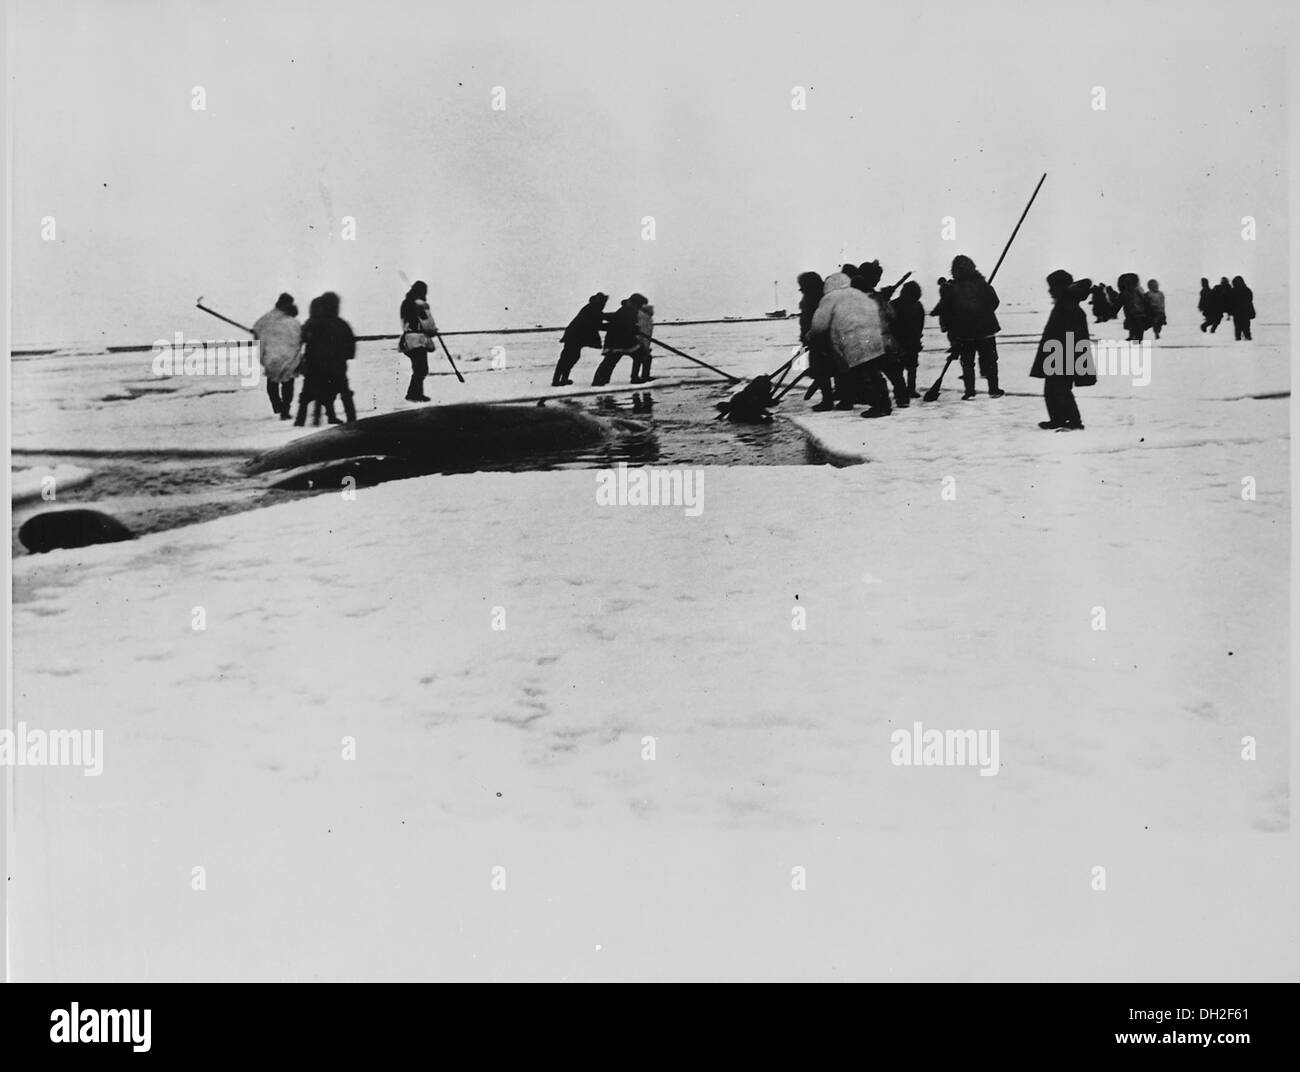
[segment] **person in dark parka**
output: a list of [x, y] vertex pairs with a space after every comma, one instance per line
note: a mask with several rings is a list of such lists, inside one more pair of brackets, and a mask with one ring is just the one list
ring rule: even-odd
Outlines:
[[948, 290], [941, 302], [941, 317], [960, 359], [965, 390], [963, 400], [973, 399], [975, 395], [975, 373], [977, 355], [981, 373], [988, 382], [989, 397], [999, 397], [1006, 393], [999, 388], [997, 338], [1000, 327], [995, 311], [1000, 303], [997, 293], [978, 270], [971, 258], [959, 254], [952, 262], [952, 277]]
[[314, 403], [313, 424], [319, 426], [322, 407], [330, 424], [340, 423], [334, 413], [333, 398], [340, 395], [348, 423], [357, 420], [347, 373], [347, 363], [355, 356], [355, 337], [350, 325], [339, 316], [340, 299], [336, 293], [328, 292], [311, 302], [311, 315], [303, 327], [305, 380], [295, 424], [301, 428], [305, 423], [308, 402]]
[[602, 360], [592, 381], [592, 386], [603, 386], [608, 384], [615, 367], [622, 356], [637, 353], [641, 348], [638, 314], [642, 306], [648, 303], [648, 298], [638, 293], [634, 293], [620, 303], [620, 307], [612, 314], [605, 314], [606, 333]]
[[1107, 293], [1106, 285], [1099, 283], [1091, 288], [1091, 304], [1095, 320], [1099, 323], [1103, 323], [1113, 319], [1114, 314], [1112, 308], [1110, 298]]
[[1042, 429], [1082, 430], [1083, 426], [1073, 392], [1074, 386], [1091, 386], [1097, 381], [1090, 348], [1087, 316], [1079, 305], [1089, 294], [1092, 281], [1085, 279], [1075, 282], [1069, 272], [1057, 269], [1047, 277], [1048, 289], [1053, 301], [1053, 307], [1040, 340], [1030, 372], [1031, 377], [1044, 379], [1044, 397], [1049, 419], [1038, 424]]
[[[948, 286], [948, 280], [944, 277], [939, 277], [937, 281], [937, 288], [939, 296], [939, 301], [929, 313], [930, 316], [938, 317], [939, 316], [943, 295]], [[939, 328], [943, 331], [943, 325], [940, 321]]]
[[412, 402], [427, 402], [431, 399], [424, 392], [424, 383], [428, 373], [428, 353], [433, 347], [437, 331], [427, 298], [427, 283], [418, 279], [408, 290], [399, 308], [402, 330], [398, 349], [408, 357], [412, 371], [405, 399]]
[[1145, 294], [1142, 290], [1139, 278], [1136, 273], [1124, 273], [1117, 280], [1120, 299], [1120, 308], [1124, 314], [1123, 327], [1128, 332], [1127, 340], [1141, 342], [1145, 331], [1151, 327], [1152, 321], [1151, 313]]
[[1232, 291], [1231, 314], [1233, 319], [1235, 340], [1252, 341], [1250, 321], [1255, 318], [1256, 312], [1253, 303], [1253, 293], [1240, 275], [1232, 279]]
[[552, 386], [558, 387], [572, 384], [570, 374], [579, 359], [581, 349], [587, 347], [599, 349], [601, 345], [600, 330], [604, 316], [603, 312], [609, 296], [599, 292], [592, 295], [567, 326], [562, 337], [562, 350], [554, 372]]
[[821, 399], [813, 408], [816, 412], [831, 410], [834, 404], [832, 377], [837, 366], [824, 338], [813, 338], [810, 333], [813, 316], [824, 294], [824, 282], [820, 274], [814, 271], [807, 271], [797, 276], [797, 285], [801, 295], [799, 306], [800, 340], [808, 349], [808, 370], [814, 389], [821, 392]]
[[1202, 277], [1198, 303], [1198, 311], [1202, 314], [1203, 320], [1199, 330], [1204, 333], [1208, 328], [1213, 332], [1222, 318], [1222, 311], [1217, 309], [1217, 298], [1206, 277]]
[[900, 348], [901, 363], [905, 373], [908, 393], [911, 398], [920, 398], [916, 388], [916, 381], [926, 313], [921, 302], [921, 287], [917, 282], [909, 280], [902, 286], [899, 297], [891, 303], [893, 314], [893, 332]]
[[1225, 275], [1213, 289], [1216, 317], [1211, 329], [1212, 334], [1223, 318], [1232, 316], [1233, 293], [1232, 288]]

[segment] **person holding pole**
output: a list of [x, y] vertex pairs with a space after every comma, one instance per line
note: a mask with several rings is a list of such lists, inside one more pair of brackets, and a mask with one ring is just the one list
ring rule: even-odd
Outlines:
[[592, 386], [603, 386], [608, 384], [615, 367], [622, 356], [637, 353], [641, 347], [638, 326], [639, 321], [638, 312], [649, 300], [639, 293], [634, 293], [620, 303], [620, 308], [612, 314], [606, 314], [606, 333], [602, 360], [593, 378]]
[[979, 271], [970, 257], [958, 254], [951, 264], [952, 277], [948, 290], [941, 301], [941, 316], [955, 344], [965, 387], [963, 401], [975, 398], [976, 356], [981, 374], [987, 381], [989, 397], [1001, 397], [1004, 393], [999, 386], [996, 334], [1001, 330], [995, 311], [1000, 302], [995, 290]]
[[599, 349], [601, 345], [600, 330], [603, 318], [603, 311], [609, 297], [601, 291], [589, 297], [586, 305], [575, 315], [566, 328], [561, 340], [562, 349], [553, 374], [552, 387], [572, 385], [570, 375], [580, 356], [581, 348], [588, 347]]
[[427, 299], [427, 283], [418, 279], [409, 289], [400, 307], [402, 330], [399, 348], [410, 360], [412, 372], [405, 400], [412, 402], [427, 402], [431, 400], [424, 392], [424, 381], [428, 374], [428, 352], [433, 346], [431, 336], [436, 334], [437, 330]]

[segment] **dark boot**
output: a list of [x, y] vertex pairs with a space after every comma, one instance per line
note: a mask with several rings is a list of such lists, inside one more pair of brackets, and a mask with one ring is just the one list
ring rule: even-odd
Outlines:
[[355, 422], [357, 418], [354, 403], [353, 392], [349, 389], [345, 389], [341, 394], [342, 403], [345, 415], [345, 419], [349, 423]]
[[1001, 397], [1006, 393], [999, 386], [999, 375], [997, 363], [990, 363], [987, 369], [987, 373], [986, 377], [988, 385], [988, 392], [990, 397]]

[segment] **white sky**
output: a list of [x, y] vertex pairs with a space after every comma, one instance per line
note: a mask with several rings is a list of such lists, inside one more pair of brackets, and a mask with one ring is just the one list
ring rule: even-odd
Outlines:
[[[226, 330], [193, 308], [196, 296], [248, 324], [287, 289], [300, 301], [334, 288], [358, 333], [393, 332], [405, 274], [428, 280], [435, 314], [447, 330], [565, 323], [593, 290], [650, 295], [660, 319], [759, 313], [771, 307], [773, 279], [792, 310], [797, 272], [878, 256], [890, 281], [911, 268], [932, 300], [935, 278], [960, 251], [989, 271], [1040, 173], [1050, 176], [996, 283], [1004, 301], [1043, 305], [1044, 275], [1058, 267], [1110, 281], [1128, 269], [1160, 280], [1177, 315], [1203, 275], [1243, 274], [1255, 289], [1262, 319], [1283, 320], [1287, 266], [1285, 73], [1280, 32], [1250, 4], [845, 3], [695, 2], [274, 3], [19, 0], [10, 7], [7, 39], [12, 96], [13, 342], [147, 343], [180, 330], [211, 338]], [[1241, 241], [1241, 216], [1257, 217], [1258, 241]], [[794, 85], [808, 86], [808, 111], [791, 110]], [[956, 217], [958, 241], [940, 240], [942, 216]], [[340, 239], [342, 216], [356, 217], [357, 241]], [[55, 216], [58, 241], [41, 241], [43, 216]], [[641, 241], [642, 216], [655, 216], [657, 240]], [[1091, 109], [1092, 86], [1106, 87], [1107, 111]], [[193, 86], [206, 88], [207, 111], [191, 110]], [[493, 86], [506, 88], [505, 112], [490, 109]]]

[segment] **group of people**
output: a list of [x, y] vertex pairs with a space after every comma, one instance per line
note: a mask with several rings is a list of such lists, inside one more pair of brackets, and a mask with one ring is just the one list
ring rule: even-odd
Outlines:
[[[572, 385], [571, 374], [580, 357], [582, 348], [600, 349], [603, 356], [592, 381], [592, 386], [606, 386], [622, 356], [631, 356], [631, 383], [649, 382], [652, 357], [650, 346], [654, 323], [654, 307], [644, 295], [637, 292], [622, 300], [618, 309], [611, 314], [604, 311], [609, 298], [607, 294], [599, 292], [592, 295], [567, 326], [561, 340], [562, 349], [553, 374], [552, 387]], [[602, 347], [601, 330], [606, 332]]]
[[[824, 280], [814, 271], [799, 275], [801, 340], [808, 349], [810, 374], [822, 397], [813, 410], [851, 410], [862, 401], [869, 407], [860, 416], [875, 419], [892, 413], [891, 403], [903, 409], [916, 397], [916, 375], [926, 313], [921, 303], [921, 287], [913, 281], [903, 282], [897, 298], [892, 298], [893, 287], [877, 288], [883, 271], [875, 260], [856, 266], [847, 264]], [[1087, 317], [1079, 304], [1093, 291], [1090, 279], [1076, 281], [1069, 272], [1059, 269], [1046, 278], [1053, 305], [1030, 371], [1031, 377], [1043, 379], [1048, 419], [1038, 425], [1047, 430], [1080, 430], [1084, 428], [1073, 393], [1075, 387], [1096, 384], [1095, 370], [1087, 360], [1075, 360], [1089, 340]], [[976, 398], [976, 372], [986, 380], [989, 397], [1000, 397], [997, 342], [999, 297], [970, 258], [962, 254], [952, 260], [951, 277], [939, 279], [940, 298], [932, 312], [949, 341], [949, 358], [960, 362], [964, 387], [963, 401]]]
[[1198, 308], [1203, 317], [1200, 330], [1214, 333], [1226, 315], [1233, 321], [1234, 337], [1236, 341], [1252, 339], [1250, 321], [1256, 317], [1252, 291], [1241, 276], [1234, 277], [1230, 284], [1225, 275], [1217, 285], [1211, 287], [1208, 278], [1202, 276]]
[[1146, 292], [1142, 290], [1139, 276], [1135, 273], [1123, 273], [1117, 280], [1118, 290], [1108, 284], [1098, 283], [1090, 289], [1092, 313], [1099, 324], [1123, 316], [1122, 326], [1127, 333], [1127, 341], [1141, 342], [1147, 330], [1152, 330], [1155, 339], [1159, 339], [1161, 331], [1167, 322], [1165, 295], [1160, 289], [1157, 279], [1148, 280]]
[[354, 357], [356, 341], [351, 327], [340, 315], [340, 298], [335, 292], [327, 292], [310, 301], [308, 321], [300, 324], [297, 318], [299, 311], [291, 294], [282, 293], [272, 309], [253, 324], [252, 332], [259, 345], [261, 363], [267, 378], [267, 392], [274, 412], [283, 420], [291, 420], [296, 378], [301, 372], [304, 380], [294, 425], [304, 426], [309, 406], [314, 405], [313, 424], [319, 426], [323, 410], [330, 424], [341, 423], [335, 414], [333, 401], [340, 398], [347, 421], [356, 421], [355, 405], [348, 381], [348, 362]]
[[[864, 403], [863, 418], [890, 416], [894, 407], [905, 408], [917, 397], [916, 378], [926, 313], [921, 301], [922, 289], [914, 280], [880, 288], [883, 269], [877, 260], [845, 265], [824, 279], [812, 270], [798, 276], [801, 341], [807, 346], [813, 389], [822, 395], [814, 410], [849, 410]], [[961, 362], [965, 401], [976, 397], [976, 367], [987, 382], [989, 397], [1000, 397], [996, 335], [1001, 330], [996, 314], [999, 296], [968, 256], [960, 255], [952, 261], [952, 280], [941, 279], [939, 303], [932, 312], [949, 338], [952, 356]]]

